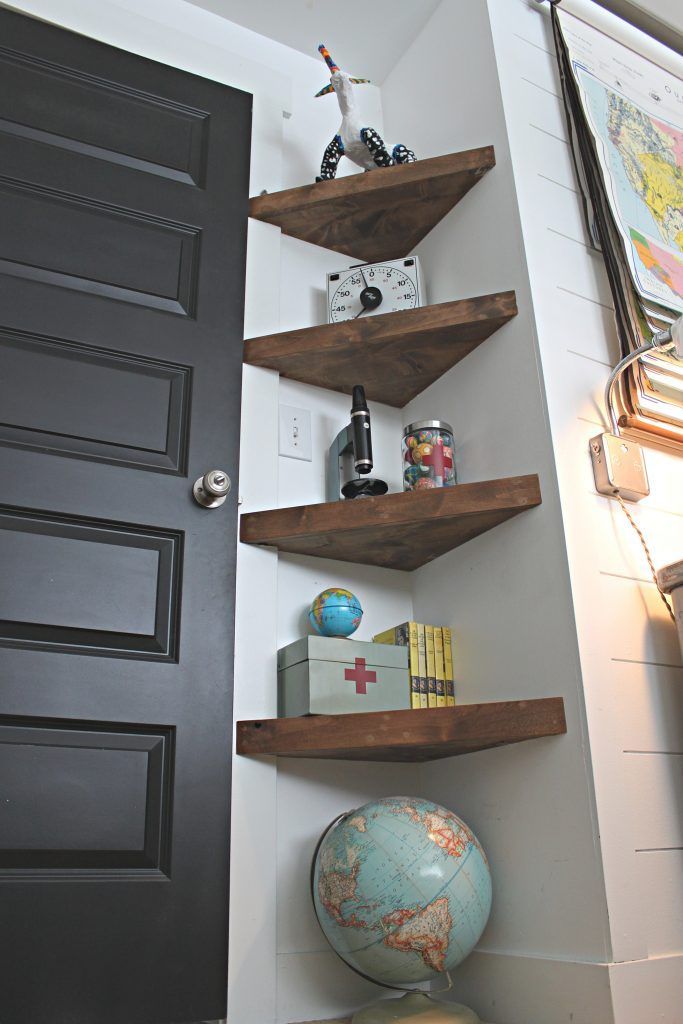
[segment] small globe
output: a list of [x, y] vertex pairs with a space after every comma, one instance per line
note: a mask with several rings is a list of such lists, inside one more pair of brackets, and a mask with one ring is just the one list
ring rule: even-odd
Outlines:
[[330, 637], [348, 637], [360, 626], [363, 611], [358, 598], [349, 591], [342, 588], [329, 588], [320, 593], [314, 600], [308, 614], [310, 624], [319, 635]]
[[426, 981], [458, 966], [470, 953], [480, 938], [490, 913], [492, 892], [491, 877], [485, 853], [471, 830], [457, 815], [437, 804], [419, 798], [391, 797], [372, 802], [344, 816], [322, 839], [314, 862], [313, 899], [317, 918], [330, 945], [348, 965], [382, 985], [404, 985]]

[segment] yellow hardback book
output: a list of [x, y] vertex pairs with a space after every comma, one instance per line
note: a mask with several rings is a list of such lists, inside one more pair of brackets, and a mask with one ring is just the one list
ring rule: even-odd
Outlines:
[[420, 676], [420, 663], [418, 645], [418, 624], [413, 621], [408, 621], [377, 634], [373, 638], [373, 642], [378, 643], [409, 647], [409, 678], [411, 705], [412, 709], [420, 709], [422, 705], [421, 701], [422, 693], [422, 680]]
[[435, 652], [435, 631], [433, 625], [424, 625], [425, 636], [426, 656], [427, 670], [426, 668], [427, 682], [427, 707], [437, 707], [437, 682]]
[[452, 645], [452, 630], [448, 627], [442, 627], [443, 637], [444, 658], [445, 672], [445, 684], [446, 706], [455, 706], [456, 702], [455, 693]]
[[443, 632], [442, 627], [434, 627], [434, 640], [436, 671], [436, 707], [446, 707], [445, 674], [444, 649]]
[[419, 670], [420, 678], [420, 708], [426, 708], [429, 706], [428, 699], [428, 673], [426, 653], [426, 644], [425, 625], [417, 623]]

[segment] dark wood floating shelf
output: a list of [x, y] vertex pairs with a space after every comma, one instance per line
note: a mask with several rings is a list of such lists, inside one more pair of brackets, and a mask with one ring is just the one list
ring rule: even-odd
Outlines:
[[409, 254], [419, 242], [495, 163], [494, 149], [490, 146], [418, 161], [412, 164], [383, 168], [252, 198], [250, 202], [250, 216], [279, 226], [285, 234], [370, 262], [398, 258]]
[[514, 291], [506, 292], [447, 302], [415, 309], [285, 332], [246, 340], [244, 350], [244, 362], [280, 371], [281, 375], [301, 382], [349, 394], [358, 380], [358, 366], [362, 365], [362, 378], [367, 398], [401, 408], [518, 313]]
[[245, 543], [268, 545], [285, 552], [411, 571], [520, 513], [541, 503], [539, 480], [536, 475], [526, 475], [423, 491], [397, 493], [351, 501], [315, 504], [242, 514], [240, 528], [240, 540]]
[[445, 708], [313, 716], [237, 722], [237, 753], [243, 755], [275, 755], [291, 757], [400, 762], [416, 762], [433, 760], [566, 732], [563, 700], [559, 697], [539, 699], [482, 703]]

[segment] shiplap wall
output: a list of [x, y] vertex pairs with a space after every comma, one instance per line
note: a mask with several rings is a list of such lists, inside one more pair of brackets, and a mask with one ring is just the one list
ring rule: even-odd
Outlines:
[[[588, 249], [567, 137], [548, 14], [529, 0], [488, 0], [529, 273], [565, 525], [594, 776], [612, 941], [611, 987], [616, 1024], [641, 1024], [645, 1020], [679, 1024], [683, 1018], [683, 671], [677, 635], [655, 590], [640, 544], [615, 501], [596, 495], [587, 448], [589, 437], [606, 428], [601, 397], [609, 370], [619, 357], [610, 293], [602, 259]], [[683, 557], [683, 458], [648, 445], [646, 455], [652, 495], [633, 509], [659, 566]]]
[[610, 957], [606, 903], [602, 879], [570, 581], [551, 436], [535, 333], [534, 312], [489, 13], [485, 0], [445, 0], [381, 87], [386, 134], [414, 147], [420, 158], [493, 142], [498, 163], [418, 247], [433, 302], [514, 287], [520, 315], [419, 396], [406, 409], [406, 420], [441, 417], [454, 425], [457, 470], [462, 481], [526, 472], [539, 472], [544, 504], [414, 572], [413, 597], [416, 618], [450, 624], [454, 630], [459, 698], [464, 702], [559, 694], [566, 700], [568, 736], [455, 758], [425, 766], [422, 778], [424, 793], [461, 813], [479, 836], [490, 858], [494, 884], [493, 914], [476, 951], [454, 975], [454, 998], [473, 1006], [483, 1019], [500, 1024], [607, 1024], [612, 1019], [606, 962]]

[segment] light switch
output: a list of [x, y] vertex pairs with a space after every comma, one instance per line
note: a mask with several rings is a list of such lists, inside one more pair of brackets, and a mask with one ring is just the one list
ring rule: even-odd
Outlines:
[[280, 456], [297, 459], [312, 462], [311, 417], [310, 410], [301, 409], [288, 406], [279, 405], [279, 452]]

